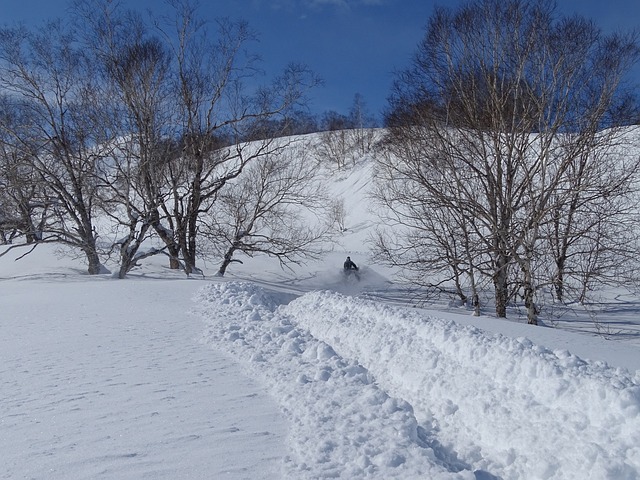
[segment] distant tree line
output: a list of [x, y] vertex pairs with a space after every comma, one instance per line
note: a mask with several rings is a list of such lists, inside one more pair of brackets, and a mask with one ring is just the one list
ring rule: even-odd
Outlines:
[[478, 311], [488, 289], [498, 317], [506, 317], [508, 306], [523, 301], [529, 323], [536, 324], [545, 294], [557, 301], [584, 301], [595, 286], [629, 284], [637, 279], [640, 154], [628, 145], [628, 126], [639, 122], [635, 90], [625, 82], [626, 75], [640, 57], [636, 35], [621, 33], [605, 35], [594, 23], [580, 17], [560, 18], [552, 0], [477, 0], [455, 9], [436, 8], [410, 67], [397, 76], [386, 117], [387, 131], [384, 154], [378, 156], [376, 197], [389, 227], [379, 231], [375, 240], [377, 257], [401, 269], [409, 280], [435, 291], [451, 292]]
[[362, 130], [375, 128], [379, 126], [377, 118], [369, 109], [362, 94], [356, 93], [348, 113], [344, 114], [331, 109], [320, 114], [314, 114], [305, 109], [299, 109], [288, 112], [286, 116], [278, 119], [265, 119], [255, 124], [244, 140], [250, 141], [276, 137], [302, 135], [321, 132], [332, 132], [348, 130]]

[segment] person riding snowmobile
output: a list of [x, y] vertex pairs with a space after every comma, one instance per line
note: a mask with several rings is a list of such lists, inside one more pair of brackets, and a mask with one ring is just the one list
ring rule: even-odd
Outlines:
[[343, 266], [343, 270], [346, 276], [348, 276], [352, 274], [353, 273], [359, 281], [359, 276], [358, 271], [359, 269], [357, 265], [351, 260], [349, 256], [348, 256]]

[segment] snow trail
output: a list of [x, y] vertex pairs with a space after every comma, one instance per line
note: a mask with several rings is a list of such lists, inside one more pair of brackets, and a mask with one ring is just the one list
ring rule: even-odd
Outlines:
[[632, 479], [640, 477], [640, 385], [626, 370], [611, 368], [601, 362], [587, 362], [565, 351], [553, 352], [526, 339], [492, 335], [475, 328], [428, 316], [423, 312], [405, 308], [395, 307], [329, 292], [314, 292], [302, 296], [282, 309], [300, 327], [305, 328], [317, 339], [328, 343], [341, 355], [358, 361], [371, 372], [385, 391], [409, 402], [427, 433], [456, 451], [461, 459], [477, 468], [505, 479]]
[[254, 284], [232, 282], [211, 285], [199, 291], [200, 313], [209, 323], [206, 339], [244, 362], [255, 377], [263, 379], [273, 397], [278, 401], [289, 424], [288, 446], [290, 451], [285, 468], [286, 478], [299, 479], [341, 478], [355, 480], [362, 478], [406, 479], [415, 478], [473, 480], [476, 476], [459, 461], [443, 461], [423, 440], [411, 407], [404, 401], [390, 396], [378, 387], [373, 376], [356, 361], [339, 356], [328, 343], [318, 340], [296, 327], [294, 319], [282, 313], [277, 306], [291, 298], [285, 294], [269, 293]]
[[199, 292], [200, 312], [210, 324], [205, 338], [246, 362], [254, 377], [263, 378], [291, 426], [287, 443], [290, 451], [286, 471], [289, 478], [362, 478], [569, 479], [618, 480], [640, 478], [640, 385], [628, 371], [581, 359], [564, 350], [551, 351], [524, 338], [510, 338], [430, 316], [419, 310], [392, 306], [332, 292], [311, 292], [293, 300], [284, 293], [270, 293], [254, 284], [233, 282], [208, 286]]

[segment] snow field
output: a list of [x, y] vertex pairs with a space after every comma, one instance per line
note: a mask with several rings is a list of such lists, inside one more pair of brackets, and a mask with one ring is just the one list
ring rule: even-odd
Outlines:
[[250, 374], [264, 381], [267, 389], [280, 405], [289, 427], [288, 444], [290, 453], [285, 459], [284, 472], [287, 478], [303, 479], [338, 478], [352, 479], [367, 478], [404, 479], [415, 478], [471, 480], [476, 476], [461, 465], [446, 465], [418, 435], [419, 428], [411, 406], [404, 401], [390, 396], [378, 387], [370, 373], [357, 362], [337, 354], [329, 343], [317, 339], [298, 327], [295, 320], [277, 307], [291, 298], [280, 294], [270, 294], [254, 284], [231, 282], [209, 285], [200, 291], [196, 300], [200, 305], [194, 310], [206, 319], [208, 325], [204, 338], [216, 348], [225, 350], [246, 364]]
[[245, 361], [252, 376], [262, 378], [289, 422], [288, 455], [285, 470], [289, 478], [371, 478], [634, 479], [640, 477], [640, 386], [625, 370], [611, 368], [602, 362], [587, 362], [565, 351], [550, 351], [522, 337], [515, 339], [429, 316], [419, 310], [396, 307], [330, 292], [311, 292], [293, 300], [283, 294], [272, 294], [252, 284], [233, 282], [207, 286], [199, 294], [199, 312], [208, 321], [206, 340]]
[[[596, 326], [580, 309], [549, 319], [557, 328], [530, 327], [515, 315], [507, 319], [470, 316], [467, 310], [444, 305], [439, 312], [389, 306], [329, 293], [306, 293], [322, 289], [396, 304], [411, 304], [415, 295], [393, 281], [395, 270], [373, 263], [366, 240], [375, 224], [366, 195], [372, 164], [366, 161], [330, 177], [329, 192], [345, 201], [346, 230], [330, 243], [323, 258], [284, 271], [276, 260], [261, 255], [233, 266], [225, 279], [213, 278], [219, 263], [202, 259], [206, 277], [186, 280], [181, 273], [167, 270], [165, 257], [150, 257], [124, 281], [86, 276], [83, 263], [73, 256], [59, 256], [54, 245], [43, 245], [18, 262], [12, 261], [22, 250], [0, 258], [0, 388], [0, 478], [74, 479], [209, 478], [233, 480], [323, 478], [526, 480], [639, 479], [640, 310], [636, 292], [616, 291]], [[349, 254], [364, 274], [360, 282], [343, 279], [340, 265]], [[195, 310], [205, 321], [186, 314], [194, 305], [189, 301], [204, 283], [208, 286], [196, 296]], [[235, 278], [253, 284], [223, 283]]]
[[634, 479], [640, 477], [640, 385], [624, 369], [612, 369], [602, 362], [589, 363], [565, 351], [552, 352], [524, 338], [515, 339], [486, 333], [476, 328], [427, 316], [419, 311], [390, 306], [329, 292], [308, 293], [283, 308], [283, 312], [295, 319], [298, 326], [308, 330], [314, 337], [331, 345], [337, 353], [363, 364], [388, 394], [404, 399], [413, 407], [417, 419], [427, 434], [474, 468], [505, 479]]
[[0, 479], [74, 480], [207, 479], [233, 480], [250, 479], [280, 480], [286, 427], [275, 402], [228, 357], [199, 343], [203, 323], [189, 315], [190, 299], [201, 283], [184, 280], [117, 281], [77, 275], [71, 279], [56, 275], [43, 279], [25, 278], [1, 282], [0, 307]]

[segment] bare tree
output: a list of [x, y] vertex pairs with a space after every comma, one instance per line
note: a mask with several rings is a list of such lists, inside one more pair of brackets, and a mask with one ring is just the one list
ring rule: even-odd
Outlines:
[[24, 158], [29, 158], [41, 182], [45, 185], [53, 203], [51, 212], [56, 218], [55, 224], [49, 225], [47, 234], [63, 244], [81, 250], [86, 257], [89, 274], [101, 273], [102, 269], [97, 243], [98, 233], [94, 224], [96, 192], [95, 169], [101, 160], [100, 143], [90, 117], [93, 93], [91, 72], [81, 50], [77, 47], [75, 36], [59, 21], [46, 24], [37, 34], [22, 28], [3, 28], [0, 32], [0, 86], [11, 99], [27, 110], [32, 123], [29, 131], [15, 128], [8, 132], [13, 138], [13, 144], [19, 146]]
[[109, 70], [124, 108], [122, 119], [127, 119], [121, 127], [123, 134], [119, 155], [114, 156], [116, 180], [107, 183], [116, 202], [123, 206], [126, 213], [126, 222], [119, 221], [128, 225], [127, 234], [120, 243], [121, 268], [120, 273], [121, 278], [141, 259], [161, 251], [154, 248], [141, 253], [140, 249], [151, 233], [150, 229], [162, 231], [162, 219], [159, 212], [162, 196], [168, 194], [162, 182], [162, 172], [166, 171], [172, 145], [163, 138], [163, 132], [168, 126], [167, 100], [168, 96], [167, 80], [169, 64], [167, 52], [156, 38], [138, 40], [128, 45], [113, 58]]
[[335, 111], [328, 111], [323, 114], [319, 125], [320, 131], [320, 142], [314, 147], [320, 160], [325, 160], [336, 165], [339, 170], [350, 164], [354, 164], [359, 159], [372, 151], [376, 141], [375, 129], [377, 125], [375, 117], [368, 111], [363, 95], [356, 93], [348, 115], [343, 115]]
[[[210, 38], [211, 30], [198, 16], [196, 5], [188, 0], [169, 1], [176, 14], [153, 24], [157, 38], [135, 12], [122, 12], [113, 2], [97, 0], [92, 2], [77, 2], [76, 6], [87, 33], [85, 41], [95, 55], [105, 80], [103, 96], [109, 103], [103, 105], [104, 120], [110, 127], [114, 152], [111, 161], [101, 173], [104, 211], [127, 233], [116, 242], [121, 252], [121, 277], [144, 255], [155, 253], [160, 249], [139, 250], [152, 232], [163, 244], [172, 268], [183, 268], [188, 274], [197, 271], [196, 258], [200, 254], [199, 237], [202, 216], [211, 210], [227, 183], [238, 176], [249, 162], [284, 148], [273, 142], [274, 126], [280, 126], [284, 131], [290, 128], [288, 120], [304, 100], [304, 90], [315, 85], [318, 81], [305, 67], [292, 65], [268, 87], [257, 87], [257, 57], [247, 54], [246, 47], [255, 37], [245, 22], [216, 21], [215, 37]], [[245, 140], [268, 124], [269, 134], [250, 143]], [[250, 90], [242, 84], [247, 78], [254, 83]]]
[[[22, 235], [27, 245], [42, 241], [48, 215], [49, 206], [41, 183], [29, 159], [24, 157], [21, 153], [4, 144], [0, 146], [0, 208], [0, 229], [3, 243], [10, 242], [18, 234]], [[11, 231], [8, 240], [5, 234], [7, 230]]]
[[355, 152], [355, 146], [352, 140], [351, 130], [329, 130], [320, 133], [320, 141], [316, 144], [314, 149], [320, 161], [324, 161], [334, 165], [340, 170], [345, 168], [353, 161]]
[[[455, 11], [444, 8], [436, 9], [410, 69], [400, 74], [395, 85], [388, 120], [390, 128], [387, 143], [391, 155], [386, 156], [382, 167], [403, 173], [396, 181], [410, 181], [440, 208], [450, 210], [450, 218], [461, 219], [481, 244], [467, 244], [476, 272], [486, 271], [492, 280], [497, 317], [505, 317], [508, 303], [518, 294], [524, 299], [529, 323], [537, 323], [539, 308], [536, 297], [542, 279], [536, 266], [540, 253], [544, 226], [548, 223], [555, 200], [566, 201], [570, 192], [563, 188], [570, 171], [579, 159], [594, 159], [592, 137], [604, 127], [615, 129], [628, 118], [623, 107], [628, 101], [622, 93], [622, 77], [638, 56], [638, 48], [634, 38], [622, 35], [604, 36], [592, 23], [577, 17], [562, 19], [556, 18], [553, 1], [481, 0], [461, 7]], [[412, 199], [407, 199], [394, 213], [400, 214]], [[429, 237], [439, 235], [437, 228], [426, 229]]]
[[214, 248], [223, 259], [217, 275], [223, 276], [232, 262], [242, 262], [235, 254], [241, 252], [251, 257], [260, 253], [277, 258], [283, 267], [291, 263], [298, 263], [305, 258], [314, 258], [320, 251], [320, 241], [327, 238], [329, 229], [323, 219], [326, 215], [326, 200], [319, 177], [318, 167], [308, 160], [296, 144], [283, 152], [258, 158], [221, 194], [216, 208], [212, 213], [210, 223], [206, 228], [206, 235], [211, 239]]
[[165, 180], [170, 189], [170, 197], [164, 200], [161, 209], [168, 220], [168, 228], [155, 229], [174, 257], [178, 251], [187, 274], [197, 270], [198, 238], [201, 217], [210, 211], [225, 185], [240, 174], [248, 163], [259, 157], [271, 154], [284, 147], [270, 138], [249, 144], [242, 141], [255, 123], [285, 115], [305, 102], [305, 91], [318, 84], [318, 78], [302, 65], [289, 65], [271, 85], [250, 91], [242, 82], [248, 78], [257, 80], [256, 57], [246, 54], [245, 47], [255, 36], [245, 23], [222, 20], [217, 23], [217, 36], [213, 42], [209, 40], [203, 23], [199, 21], [196, 8], [187, 0], [173, 2], [177, 14], [171, 19], [176, 29], [176, 35], [161, 27], [167, 41], [171, 45], [176, 74], [174, 89], [178, 119], [181, 153], [169, 166]]
[[163, 251], [155, 247], [140, 250], [144, 244], [149, 242], [154, 232], [163, 230], [163, 217], [160, 211], [163, 196], [169, 196], [169, 191], [164, 182], [168, 164], [175, 156], [176, 145], [171, 140], [171, 108], [169, 100], [171, 75], [169, 51], [161, 40], [150, 33], [150, 29], [135, 12], [118, 10], [117, 6], [107, 1], [97, 0], [93, 2], [78, 2], [76, 11], [87, 48], [93, 55], [95, 69], [101, 72], [103, 81], [100, 85], [100, 105], [95, 109], [100, 112], [99, 122], [108, 133], [104, 137], [111, 149], [110, 161], [98, 172], [101, 186], [100, 196], [102, 211], [112, 222], [117, 236], [113, 246], [118, 249], [120, 259], [119, 278], [123, 278], [142, 259]]
[[568, 290], [575, 292], [572, 299], [583, 303], [587, 298], [587, 293], [598, 284], [619, 284], [632, 281], [637, 267], [637, 237], [635, 227], [638, 223], [638, 160], [626, 153], [637, 147], [628, 141], [631, 130], [621, 129], [608, 129], [594, 136], [590, 156], [577, 157], [568, 171], [561, 186], [566, 195], [553, 198], [549, 221], [544, 227], [544, 237], [548, 244], [553, 266], [552, 279], [553, 291], [557, 301], [566, 301]]
[[372, 150], [376, 141], [374, 128], [376, 124], [375, 118], [369, 113], [362, 95], [356, 94], [348, 115], [346, 116], [334, 111], [325, 112], [320, 123], [320, 141], [315, 147], [317, 154], [321, 160], [326, 160], [334, 164], [340, 169], [345, 168], [348, 164], [352, 164]]
[[408, 143], [412, 151], [402, 151], [404, 161], [396, 161], [397, 150], [386, 144], [378, 156], [373, 197], [383, 207], [379, 212], [387, 227], [376, 232], [374, 239], [374, 254], [386, 263], [400, 268], [405, 280], [425, 288], [430, 294], [451, 293], [464, 302], [479, 310], [478, 272], [482, 270], [486, 272], [488, 259], [475, 218], [464, 213], [464, 188], [472, 187], [465, 181], [468, 176], [461, 173], [460, 178], [441, 175], [434, 169], [421, 168], [422, 158], [438, 159], [439, 151], [430, 148], [436, 143], [424, 132]]
[[352, 129], [350, 133], [356, 150], [359, 156], [364, 156], [372, 150], [375, 140], [375, 133], [374, 129], [377, 125], [375, 118], [369, 111], [363, 96], [357, 92], [354, 96], [353, 102], [349, 112], [349, 118]]
[[[28, 149], [23, 142], [28, 141], [28, 134], [22, 126], [30, 125], [30, 119], [24, 116], [24, 108], [5, 96], [0, 99], [0, 231], [2, 243], [12, 242], [15, 237], [20, 235], [23, 241], [28, 245], [43, 241], [44, 237], [50, 204], [47, 200], [46, 192], [29, 156]], [[24, 134], [20, 136], [21, 142], [16, 142], [15, 133], [20, 131]]]
[[338, 232], [342, 233], [346, 231], [346, 225], [347, 211], [345, 205], [345, 199], [342, 197], [338, 197], [331, 200], [329, 206], [329, 218], [328, 222], [331, 227], [336, 229]]
[[313, 146], [320, 161], [327, 161], [336, 165], [338, 169], [343, 169], [352, 160], [354, 152], [354, 145], [349, 131], [352, 127], [351, 120], [346, 116], [334, 111], [328, 111], [323, 114], [320, 123], [320, 142]]

